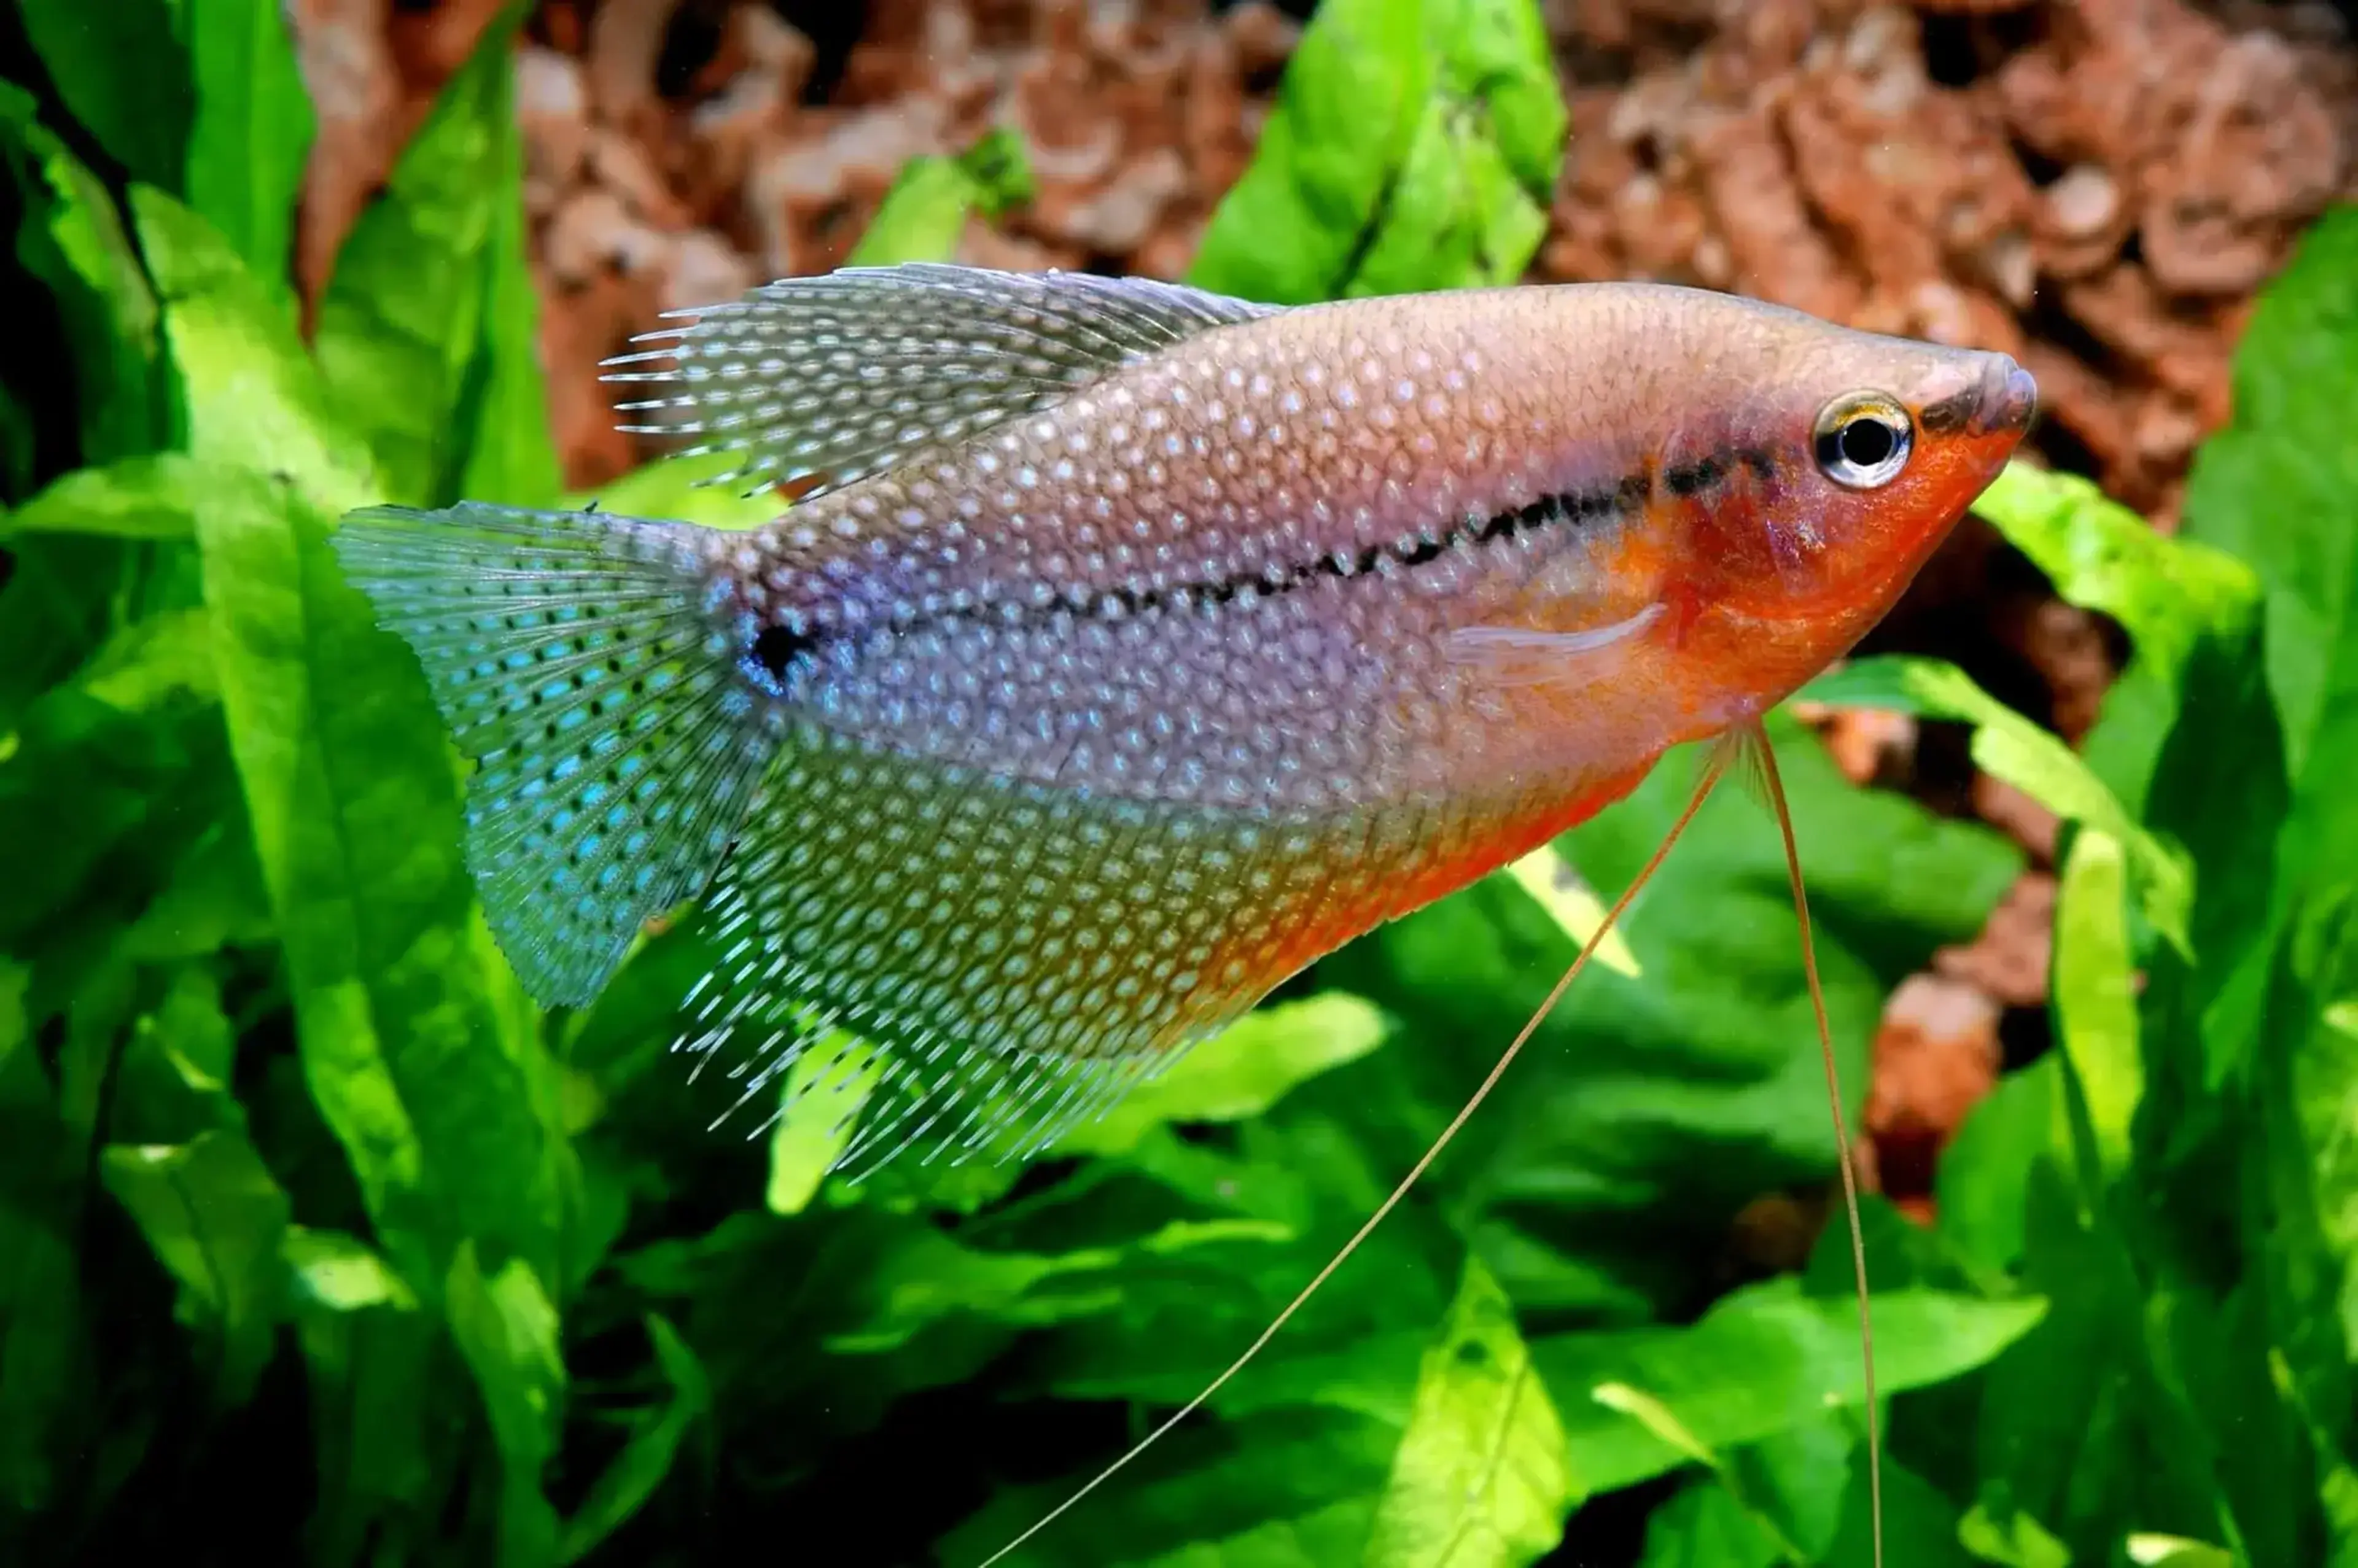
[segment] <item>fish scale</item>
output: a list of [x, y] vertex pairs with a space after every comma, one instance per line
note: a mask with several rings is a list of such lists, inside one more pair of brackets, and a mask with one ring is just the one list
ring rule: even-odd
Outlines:
[[[596, 993], [641, 923], [701, 893], [719, 960], [691, 997], [680, 1042], [773, 1111], [812, 1093], [835, 1096], [849, 1171], [921, 1146], [929, 1159], [1028, 1152], [1151, 1076], [1324, 952], [1521, 855], [1630, 789], [1666, 748], [1757, 714], [1856, 638], [2018, 434], [1974, 413], [2009, 386], [2010, 361], [1862, 335], [1726, 296], [1639, 286], [1500, 290], [1277, 310], [1167, 284], [918, 266], [774, 284], [626, 362], [644, 424], [730, 454], [732, 476], [819, 481], [773, 524], [740, 534], [595, 514], [365, 509], [336, 535], [350, 578], [413, 647], [476, 775], [469, 789], [469, 854], [494, 934], [536, 996], [577, 1003]], [[1941, 413], [1910, 470], [1880, 496], [1832, 481], [1813, 444], [1820, 410], [1857, 389]], [[846, 1045], [860, 1071], [795, 1074], [814, 1044]]]

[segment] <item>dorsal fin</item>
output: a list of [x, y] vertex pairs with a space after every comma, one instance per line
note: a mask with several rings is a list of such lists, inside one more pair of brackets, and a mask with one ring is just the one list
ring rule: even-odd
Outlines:
[[607, 362], [619, 369], [605, 380], [659, 385], [662, 394], [617, 406], [642, 417], [622, 429], [688, 439], [687, 453], [735, 452], [741, 460], [705, 482], [757, 486], [821, 476], [817, 494], [893, 467], [922, 449], [955, 441], [1044, 407], [1126, 362], [1215, 327], [1258, 319], [1280, 309], [1156, 280], [1069, 273], [1020, 274], [935, 264], [911, 264], [775, 281], [730, 304], [669, 313], [697, 324], [647, 336], [676, 338], [670, 345]]

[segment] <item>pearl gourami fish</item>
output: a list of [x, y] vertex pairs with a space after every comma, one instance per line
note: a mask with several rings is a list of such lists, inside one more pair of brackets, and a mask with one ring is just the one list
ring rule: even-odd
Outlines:
[[754, 531], [482, 504], [355, 512], [334, 535], [347, 575], [416, 654], [460, 746], [472, 760], [465, 846], [492, 932], [528, 989], [550, 1005], [594, 998], [646, 921], [701, 898], [721, 957], [689, 1000], [684, 1040], [770, 1105], [845, 1083], [791, 1070], [820, 1041], [868, 1043], [838, 1164], [1036, 1152], [1342, 943], [1511, 862], [1629, 792], [1672, 745], [1742, 733], [1874, 626], [2016, 447], [2034, 411], [2032, 381], [2007, 357], [1866, 334], [1736, 297], [1650, 284], [1523, 287], [1276, 308], [1147, 280], [914, 265], [781, 281], [622, 362], [638, 425], [732, 457], [726, 481], [817, 487]]

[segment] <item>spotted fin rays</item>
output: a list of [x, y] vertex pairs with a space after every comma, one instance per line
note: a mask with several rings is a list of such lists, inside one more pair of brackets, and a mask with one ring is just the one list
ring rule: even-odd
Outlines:
[[775, 748], [776, 723], [747, 697], [730, 643], [703, 610], [694, 531], [683, 525], [594, 514], [542, 513], [468, 503], [438, 514], [380, 506], [349, 515], [332, 538], [350, 581], [371, 598], [381, 624], [410, 643], [456, 743], [478, 765], [467, 786], [465, 850], [492, 933], [527, 989], [545, 1004], [579, 1005], [597, 995], [645, 921], [701, 891], [725, 849]]
[[674, 341], [611, 361], [608, 381], [646, 389], [618, 408], [634, 416], [622, 429], [679, 439], [684, 455], [730, 452], [735, 463], [706, 483], [784, 484], [817, 477], [806, 499], [891, 469], [925, 449], [957, 441], [1049, 406], [1134, 356], [1152, 352], [1213, 326], [1256, 319], [1276, 309], [1157, 280], [1075, 274], [1008, 274], [925, 263], [778, 280], [733, 303], [676, 313], [697, 318], [695, 325], [649, 334], [640, 341]]

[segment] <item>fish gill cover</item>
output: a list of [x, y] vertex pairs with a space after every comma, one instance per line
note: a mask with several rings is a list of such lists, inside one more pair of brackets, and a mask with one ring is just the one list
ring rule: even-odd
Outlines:
[[[788, 1121], [762, 1141], [704, 1130], [715, 1106], [665, 1052], [676, 998], [709, 961], [692, 928], [652, 935], [590, 1009], [536, 1011], [490, 941], [460, 858], [460, 772], [416, 668], [342, 580], [326, 542], [338, 515], [369, 502], [551, 503], [568, 481], [539, 362], [547, 241], [528, 226], [513, 7], [445, 5], [433, 37], [471, 44], [324, 259], [304, 172], [350, 140], [351, 105], [318, 119], [277, 8], [222, 0], [26, 1], [0, 115], [16, 204], [18, 319], [0, 412], [0, 1547], [9, 1561], [700, 1562], [746, 1548], [836, 1563], [975, 1562], [1208, 1378], [1312, 1272], [1454, 1109], [1585, 932], [1593, 903], [1636, 871], [1685, 795], [1690, 758], [1560, 842], [1544, 873], [1489, 880], [1352, 946], [1041, 1163], [820, 1182], [826, 1130]], [[2051, 970], [2016, 1015], [2031, 1038], [1940, 1152], [1929, 1202], [1868, 1206], [1893, 1562], [2034, 1564], [2358, 1562], [2352, 1108], [2358, 1091], [2358, 212], [2320, 222], [2263, 294], [2235, 361], [2232, 418], [2201, 448], [2173, 538], [2072, 478], [2019, 464], [1981, 510], [2061, 599], [2118, 627], [2126, 663], [2075, 746], [1937, 658], [1864, 657], [1776, 718], [1853, 1098], [1893, 989], [1974, 937], [2031, 858], [2052, 865]], [[1840, 1240], [1812, 1248], [1833, 1156], [1774, 836], [1752, 802], [1715, 801], [1629, 920], [1625, 962], [1585, 978], [1471, 1137], [1206, 1418], [1026, 1548], [1033, 1564], [1863, 1563], [1855, 1330]], [[1206, 226], [1192, 280], [1275, 301], [1517, 278], [1547, 235], [1567, 115], [1538, 9], [1511, 0], [1327, 0], [1295, 47], [1251, 161]], [[2036, 849], [1899, 791], [1860, 787], [1812, 736], [1825, 706], [1909, 718], [2061, 823]], [[985, 214], [1051, 197], [1011, 135], [914, 160], [865, 225], [859, 260], [941, 257]], [[752, 523], [771, 513], [665, 462], [595, 490], [613, 509]], [[560, 5], [529, 19], [541, 51], [579, 18]]]

